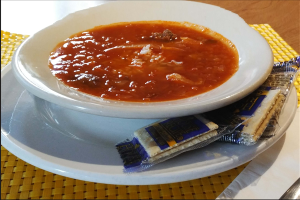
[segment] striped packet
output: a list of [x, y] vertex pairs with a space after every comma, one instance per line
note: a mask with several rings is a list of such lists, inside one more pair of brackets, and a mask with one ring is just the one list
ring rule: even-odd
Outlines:
[[290, 93], [291, 88], [299, 71], [300, 56], [287, 62], [277, 63], [274, 64], [272, 71], [267, 79], [261, 87], [272, 88], [266, 98], [261, 102], [256, 112], [254, 112], [252, 117], [244, 123], [232, 133], [227, 135], [222, 136], [218, 141], [232, 143], [236, 144], [251, 145], [255, 144], [260, 139], [267, 139], [273, 137], [276, 133], [278, 125], [278, 118], [283, 107], [286, 99]]
[[192, 116], [188, 116], [166, 119], [161, 120], [142, 128], [134, 132], [134, 137], [119, 143], [116, 146], [124, 165], [124, 172], [129, 173], [142, 171], [154, 165], [174, 157], [185, 152], [203, 147], [217, 140], [225, 134], [231, 133], [234, 129], [244, 121], [239, 118], [235, 121], [235, 125], [232, 121], [230, 126], [225, 124], [228, 123], [224, 121], [220, 127], [215, 123], [200, 115], [194, 115]]
[[[223, 136], [219, 141], [226, 142], [234, 143], [238, 144], [251, 145], [255, 144], [262, 135], [264, 131], [268, 128], [269, 133], [268, 134], [269, 138], [272, 135], [270, 131], [275, 131], [277, 124], [277, 118], [274, 116], [278, 116], [281, 110], [285, 97], [280, 93], [280, 89], [270, 89], [267, 93], [266, 88], [257, 90], [263, 94], [259, 97], [264, 97], [261, 102], [257, 102], [257, 107], [251, 115], [251, 116], [248, 115], [249, 118], [231, 134]], [[253, 98], [255, 96], [249, 95]]]

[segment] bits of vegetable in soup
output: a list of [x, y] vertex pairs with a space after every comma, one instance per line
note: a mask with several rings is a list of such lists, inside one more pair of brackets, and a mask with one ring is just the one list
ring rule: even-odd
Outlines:
[[182, 99], [200, 94], [216, 88], [228, 80], [238, 69], [238, 54], [236, 48], [229, 40], [207, 28], [188, 23], [157, 21], [143, 22], [120, 23], [96, 27], [92, 29], [75, 34], [59, 44], [55, 48], [51, 53], [49, 60], [49, 66], [53, 74], [67, 86], [82, 92], [107, 99], [137, 102], [155, 102]]

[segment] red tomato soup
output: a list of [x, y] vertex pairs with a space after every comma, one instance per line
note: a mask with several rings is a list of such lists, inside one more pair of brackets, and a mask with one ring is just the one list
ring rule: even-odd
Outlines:
[[49, 59], [49, 66], [53, 75], [66, 85], [81, 92], [107, 99], [137, 102], [153, 102], [175, 100], [194, 96], [212, 90], [227, 81], [238, 69], [238, 54], [236, 48], [229, 40], [205, 27], [185, 22], [147, 21], [141, 22], [119, 23], [108, 25], [99, 26], [92, 29], [75, 34], [59, 44], [55, 48], [51, 53]]

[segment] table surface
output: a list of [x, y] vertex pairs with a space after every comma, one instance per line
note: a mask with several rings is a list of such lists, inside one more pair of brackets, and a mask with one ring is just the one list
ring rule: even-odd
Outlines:
[[248, 0], [216, 1], [212, 1], [208, 0], [206, 1], [196, 1], [207, 3], [218, 6], [231, 11], [237, 14], [245, 20], [249, 24], [269, 24], [296, 52], [300, 53], [300, 8], [300, 1], [294, 0], [287, 0], [283, 1], [273, 0], [261, 0], [257, 1], [253, 0]]
[[[203, 1], [196, 1], [219, 6], [238, 14], [249, 24], [270, 24], [273, 29], [297, 52], [300, 52], [299, 35], [300, 13], [299, 9], [300, 5], [300, 1], [295, 0], [287, 1], [265, 0], [261, 1], [249, 0], [245, 0], [241, 1], [237, 0], [228, 1], [224, 0], [220, 1], [215, 1], [209, 0]], [[72, 12], [82, 9], [98, 5], [105, 3], [105, 1], [1, 1], [1, 29], [9, 32], [30, 35], [60, 19]]]

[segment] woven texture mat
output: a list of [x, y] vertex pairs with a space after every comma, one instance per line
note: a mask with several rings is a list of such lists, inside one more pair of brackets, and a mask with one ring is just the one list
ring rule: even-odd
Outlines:
[[[236, 177], [247, 165], [247, 163], [243, 165], [225, 172], [211, 176], [194, 180], [176, 183], [144, 186], [134, 186], [114, 185], [97, 183], [82, 181], [57, 175], [38, 168], [23, 161], [12, 154], [1, 145], [1, 199], [215, 199]], [[271, 47], [274, 55], [274, 62], [280, 62], [287, 61], [299, 55], [267, 24], [255, 24], [250, 26], [256, 30], [267, 40]], [[29, 36], [7, 32], [1, 30], [1, 69], [10, 62], [15, 49]], [[298, 108], [300, 104], [299, 98], [300, 96], [300, 74], [295, 82], [298, 98]]]

